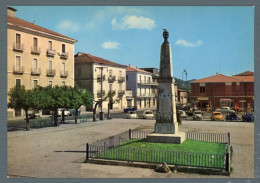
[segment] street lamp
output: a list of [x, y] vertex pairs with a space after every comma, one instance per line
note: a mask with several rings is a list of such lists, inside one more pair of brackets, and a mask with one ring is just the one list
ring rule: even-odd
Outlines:
[[103, 98], [103, 69], [108, 67], [101, 66], [99, 67], [95, 67], [101, 69], [101, 107], [100, 116], [100, 120], [103, 120], [104, 119], [103, 106], [103, 100], [102, 102]]
[[187, 72], [185, 68], [182, 73], [182, 81], [183, 79], [183, 73], [185, 73], [186, 77], [185, 90], [186, 88], [186, 106], [187, 104], [187, 93], [188, 95], [187, 86]]

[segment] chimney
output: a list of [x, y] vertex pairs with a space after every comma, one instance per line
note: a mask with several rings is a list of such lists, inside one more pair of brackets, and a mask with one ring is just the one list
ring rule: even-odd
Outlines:
[[11, 7], [7, 7], [7, 15], [12, 17], [16, 17], [15, 14], [15, 13], [17, 10]]
[[36, 25], [36, 23], [37, 22], [33, 21], [33, 24]]
[[216, 72], [216, 75], [218, 75], [218, 72]]

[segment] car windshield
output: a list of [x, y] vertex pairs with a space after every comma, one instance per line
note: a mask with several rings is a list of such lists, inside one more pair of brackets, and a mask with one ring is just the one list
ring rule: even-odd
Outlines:
[[221, 115], [221, 113], [214, 113], [214, 115]]
[[154, 114], [150, 111], [146, 111], [148, 112], [145, 112], [145, 114]]
[[131, 110], [130, 114], [136, 114], [136, 112], [132, 111]]

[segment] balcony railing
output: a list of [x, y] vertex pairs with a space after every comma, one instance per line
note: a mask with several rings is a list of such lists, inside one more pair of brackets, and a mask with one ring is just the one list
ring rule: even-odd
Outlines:
[[[98, 75], [97, 77], [97, 81], [100, 82], [101, 82], [101, 75]], [[105, 75], [103, 75], [103, 82], [105, 79]]]
[[67, 59], [68, 57], [68, 52], [61, 52], [60, 57], [62, 59]]
[[65, 78], [69, 77], [68, 76], [68, 71], [61, 70], [60, 73], [60, 77]]
[[155, 93], [149, 93], [151, 94], [147, 93], [139, 93], [138, 92], [137, 97], [155, 97], [156, 96]]
[[141, 85], [158, 85], [158, 83], [157, 82], [149, 81], [142, 80], [138, 80], [137, 83]]
[[245, 91], [244, 94], [241, 90], [240, 92], [216, 92], [215, 94], [213, 93], [200, 93], [192, 94], [192, 96], [205, 97], [225, 97], [240, 96], [253, 96], [254, 94], [254, 92], [252, 91]]
[[120, 97], [124, 95], [125, 94], [125, 90], [119, 90], [118, 93], [119, 98]]
[[125, 81], [125, 77], [118, 77], [118, 83], [126, 82]]
[[109, 90], [109, 92], [108, 93], [112, 95], [115, 95], [116, 91], [115, 93], [115, 90]]
[[41, 51], [42, 50], [38, 47], [36, 47], [32, 46], [31, 48], [31, 52], [32, 54], [36, 54], [39, 55]]
[[109, 83], [113, 83], [115, 81], [116, 77], [114, 76], [110, 76], [109, 75], [108, 80]]
[[24, 45], [23, 44], [14, 42], [13, 45], [13, 50], [16, 51], [23, 52], [24, 48]]
[[32, 68], [31, 71], [31, 75], [38, 75], [38, 77], [41, 73], [41, 69], [39, 68]]
[[54, 57], [56, 53], [56, 51], [55, 50], [47, 49], [46, 51], [46, 55], [52, 57]]
[[46, 75], [52, 77], [56, 74], [56, 70], [52, 69], [47, 69], [46, 71]]
[[[100, 90], [98, 90], [97, 93], [97, 97], [100, 98], [101, 98], [101, 90]], [[105, 94], [105, 90], [102, 90], [103, 92], [102, 91], [102, 96], [106, 95]]]
[[22, 66], [13, 66], [13, 73], [16, 74], [23, 74], [24, 72], [24, 67]]

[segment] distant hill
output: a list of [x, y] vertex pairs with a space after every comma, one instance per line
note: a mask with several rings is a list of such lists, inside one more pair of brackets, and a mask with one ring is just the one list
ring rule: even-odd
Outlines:
[[[179, 89], [186, 89], [186, 81], [180, 80], [182, 79], [175, 78], [175, 82], [177, 83]], [[193, 80], [188, 80], [187, 83], [187, 89], [190, 90], [191, 90], [191, 86], [190, 82], [195, 80], [197, 79], [191, 79]]]

